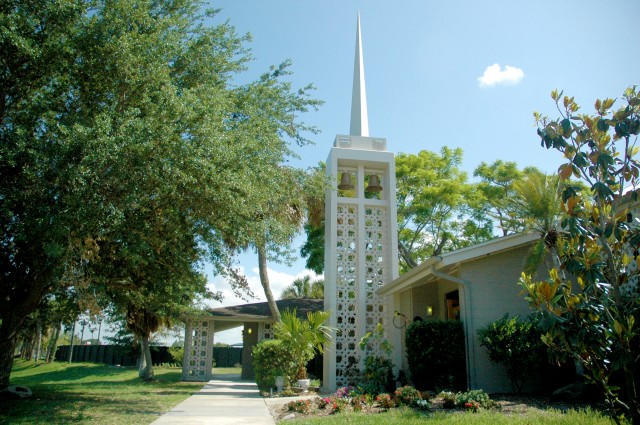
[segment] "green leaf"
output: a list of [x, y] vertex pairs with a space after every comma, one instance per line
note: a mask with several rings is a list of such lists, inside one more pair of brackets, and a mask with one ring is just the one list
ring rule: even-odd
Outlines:
[[608, 124], [606, 119], [602, 118], [598, 120], [597, 125], [597, 129], [602, 132], [607, 132], [609, 128], [609, 124]]
[[596, 182], [592, 187], [592, 191], [602, 198], [605, 199], [612, 197], [614, 194], [610, 187], [604, 183], [602, 182]]
[[562, 120], [560, 124], [562, 129], [562, 133], [564, 137], [569, 137], [572, 131], [571, 121], [567, 118], [566, 118]]
[[612, 235], [613, 231], [614, 228], [613, 223], [607, 223], [605, 227], [604, 234], [604, 236], [608, 238]]

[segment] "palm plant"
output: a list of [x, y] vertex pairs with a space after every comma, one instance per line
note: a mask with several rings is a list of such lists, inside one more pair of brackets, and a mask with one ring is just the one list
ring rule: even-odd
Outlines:
[[331, 328], [324, 324], [330, 315], [326, 312], [320, 311], [307, 313], [307, 320], [298, 318], [296, 309], [284, 311], [281, 316], [281, 321], [275, 325], [275, 335], [277, 339], [281, 340], [291, 354], [293, 360], [296, 366], [296, 374], [295, 379], [307, 379], [306, 365], [314, 356], [318, 352], [322, 352], [331, 339]]
[[561, 199], [559, 193], [559, 179], [557, 175], [550, 176], [536, 170], [526, 173], [524, 177], [513, 184], [516, 195], [514, 202], [514, 216], [510, 219], [521, 228], [538, 232], [541, 236], [540, 241], [533, 246], [530, 255], [526, 258], [525, 273], [532, 274], [544, 260], [545, 254], [549, 252], [554, 263], [558, 261], [556, 242], [561, 232], [559, 225], [561, 216], [563, 212]]
[[287, 287], [283, 291], [280, 298], [283, 299], [288, 299], [311, 298], [320, 299], [324, 297], [324, 280], [316, 280], [312, 281], [310, 275], [306, 275], [296, 279]]

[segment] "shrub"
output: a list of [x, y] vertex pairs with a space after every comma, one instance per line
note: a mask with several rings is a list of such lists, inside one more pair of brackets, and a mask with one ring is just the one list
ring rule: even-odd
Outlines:
[[458, 389], [466, 389], [466, 367], [464, 335], [462, 321], [420, 321], [411, 323], [407, 328], [406, 337], [407, 357], [412, 380], [415, 387], [420, 390], [441, 388]]
[[382, 408], [386, 410], [395, 407], [395, 402], [393, 398], [388, 394], [387, 393], [383, 393], [376, 396], [376, 401], [379, 405]]
[[456, 405], [457, 398], [455, 393], [448, 391], [444, 391], [446, 392], [442, 392], [438, 395], [443, 399], [443, 408], [448, 409], [453, 409]]
[[363, 380], [359, 385], [359, 387], [364, 393], [371, 394], [377, 394], [385, 392], [392, 392], [395, 388], [395, 382], [393, 372], [393, 365], [390, 359], [379, 356], [371, 355], [365, 358], [365, 366]]
[[184, 348], [182, 347], [170, 347], [169, 346], [168, 351], [173, 360], [178, 366], [182, 366], [182, 364], [184, 356]]
[[424, 399], [419, 399], [421, 400], [417, 400], [414, 405], [415, 408], [422, 411], [426, 411], [430, 410], [431, 407], [429, 401]]
[[349, 399], [346, 398], [330, 397], [330, 402], [329, 406], [331, 407], [332, 411], [332, 413], [337, 413], [344, 412], [349, 404], [350, 403]]
[[289, 402], [284, 406], [289, 410], [287, 411], [292, 411], [303, 414], [307, 414], [311, 412], [311, 408], [312, 404], [311, 400], [307, 399], [308, 400], [304, 400], [300, 399], [302, 400], [297, 400]]
[[346, 386], [344, 387], [338, 388], [334, 394], [335, 398], [346, 398], [351, 397], [352, 393], [354, 392], [354, 388], [350, 386]]
[[495, 406], [495, 403], [484, 390], [478, 389], [480, 390], [471, 390], [464, 392], [457, 393], [455, 396], [455, 402], [457, 406], [461, 407], [465, 407], [469, 408], [468, 404], [472, 404], [474, 408], [471, 410], [477, 410], [477, 407], [490, 408]]
[[415, 405], [418, 400], [421, 400], [422, 397], [420, 391], [410, 386], [405, 386], [397, 389], [394, 393], [397, 405], [402, 406], [402, 405], [411, 406]]
[[359, 412], [363, 410], [364, 403], [362, 398], [358, 396], [359, 397], [353, 397], [351, 400], [351, 405], [353, 409], [354, 412]]
[[267, 390], [275, 386], [275, 377], [281, 375], [291, 379], [295, 373], [295, 364], [289, 352], [280, 340], [264, 340], [253, 347], [253, 363], [256, 382], [260, 390]]
[[480, 407], [479, 403], [472, 401], [473, 402], [468, 402], [464, 404], [464, 407], [468, 410], [474, 413], [476, 413], [479, 411]]
[[513, 391], [517, 393], [521, 392], [523, 384], [533, 371], [538, 371], [543, 361], [547, 358], [546, 349], [541, 339], [541, 333], [530, 320], [520, 321], [517, 316], [510, 318], [505, 314], [502, 318], [490, 324], [486, 327], [478, 330], [481, 345], [486, 347], [491, 361], [504, 367], [511, 382]]
[[330, 397], [326, 397], [322, 398], [318, 398], [317, 403], [318, 407], [321, 409], [325, 409], [332, 402]]

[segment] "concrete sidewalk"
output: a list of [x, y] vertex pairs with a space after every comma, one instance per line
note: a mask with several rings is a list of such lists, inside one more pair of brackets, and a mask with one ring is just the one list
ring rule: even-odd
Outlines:
[[264, 400], [259, 394], [256, 384], [250, 381], [242, 381], [239, 375], [218, 375], [206, 384], [200, 391], [179, 404], [156, 420], [152, 425], [185, 424], [218, 424], [222, 425], [231, 424], [274, 425], [275, 423]]

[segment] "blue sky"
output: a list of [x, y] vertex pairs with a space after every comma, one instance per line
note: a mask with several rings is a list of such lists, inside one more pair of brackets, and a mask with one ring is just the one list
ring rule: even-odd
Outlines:
[[[557, 116], [550, 92], [556, 88], [575, 98], [585, 112], [592, 112], [595, 99], [620, 96], [626, 87], [640, 83], [639, 24], [640, 0], [552, 0], [522, 1], [404, 0], [395, 1], [369, 0], [278, 1], [250, 0], [211, 1], [212, 7], [221, 9], [215, 21], [229, 20], [239, 33], [251, 33], [253, 41], [250, 45], [254, 57], [244, 78], [254, 79], [273, 65], [291, 58], [292, 84], [298, 88], [312, 82], [316, 87], [315, 96], [325, 102], [319, 111], [306, 114], [302, 120], [319, 128], [321, 133], [312, 137], [315, 145], [297, 149], [301, 158], [292, 164], [304, 168], [326, 159], [336, 134], [349, 133], [351, 92], [357, 12], [360, 11], [369, 117], [370, 136], [387, 137], [389, 151], [415, 153], [423, 149], [438, 151], [444, 146], [461, 147], [464, 151], [463, 169], [471, 175], [480, 163], [500, 159], [517, 162], [520, 167], [533, 165], [549, 173], [554, 173], [563, 160], [558, 153], [540, 147], [532, 116], [533, 111]], [[275, 295], [295, 277], [304, 273], [304, 261], [299, 261], [292, 267], [271, 264], [271, 277]], [[254, 256], [245, 254], [239, 259], [257, 293], [261, 294]], [[238, 342], [240, 333], [216, 335], [218, 342]], [[229, 294], [220, 278], [211, 277], [212, 286]], [[228, 295], [222, 306], [240, 302]]]

